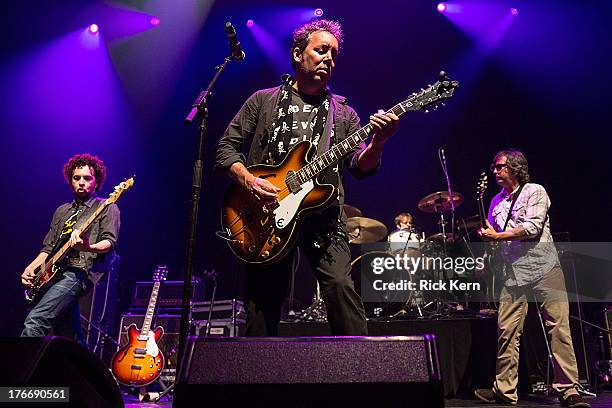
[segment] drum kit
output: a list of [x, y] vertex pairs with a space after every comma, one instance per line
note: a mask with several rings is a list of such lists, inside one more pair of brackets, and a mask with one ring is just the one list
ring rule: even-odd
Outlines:
[[[358, 262], [367, 259], [369, 255], [423, 257], [442, 257], [453, 256], [454, 248], [459, 246], [459, 242], [464, 240], [469, 233], [480, 227], [480, 220], [478, 215], [458, 220], [455, 224], [455, 228], [447, 229], [448, 222], [445, 215], [453, 220], [454, 210], [462, 204], [464, 200], [463, 195], [457, 192], [438, 191], [422, 198], [418, 203], [419, 211], [438, 216], [438, 231], [428, 236], [421, 229], [414, 225], [403, 228], [398, 228], [389, 232], [385, 224], [375, 219], [364, 217], [362, 211], [353, 206], [345, 204], [344, 209], [347, 215], [347, 227], [350, 244], [372, 244], [380, 242], [386, 238], [385, 251], [368, 251], [363, 253], [351, 262], [352, 267]], [[446, 314], [450, 311], [459, 310], [465, 310], [463, 306], [455, 302], [458, 297], [450, 293], [425, 293], [418, 291], [411, 291], [409, 300], [402, 306], [401, 310], [389, 317], [407, 316], [413, 314], [417, 317], [424, 317], [424, 313], [437, 316]], [[411, 280], [422, 278], [427, 279], [446, 280], [450, 278], [446, 270], [428, 270], [409, 275]], [[375, 308], [374, 315], [379, 318], [383, 308]]]

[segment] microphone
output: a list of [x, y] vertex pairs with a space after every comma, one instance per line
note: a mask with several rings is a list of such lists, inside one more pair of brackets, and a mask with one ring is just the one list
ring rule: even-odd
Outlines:
[[228, 38], [230, 49], [230, 54], [231, 58], [237, 61], [244, 60], [245, 54], [241, 49], [240, 42], [238, 41], [236, 31], [232, 23], [228, 21], [225, 25], [226, 34]]
[[446, 163], [445, 153], [444, 152], [444, 148], [441, 148], [440, 150], [443, 162]]

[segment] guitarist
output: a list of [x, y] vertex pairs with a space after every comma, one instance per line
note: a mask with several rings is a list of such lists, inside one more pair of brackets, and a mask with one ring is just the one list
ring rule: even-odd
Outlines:
[[90, 227], [87, 233], [79, 238], [79, 220], [85, 220], [104, 200], [96, 196], [106, 178], [106, 167], [98, 157], [87, 154], [78, 154], [69, 159], [63, 168], [64, 177], [74, 193], [74, 198], [72, 202], [60, 205], [55, 211], [50, 228], [44, 240], [41, 252], [25, 269], [21, 277], [22, 284], [31, 288], [36, 268], [69, 239], [72, 248], [59, 264], [60, 268], [25, 319], [22, 337], [44, 337], [52, 330], [53, 334], [74, 339], [85, 345], [81, 326], [78, 299], [89, 289], [91, 273], [102, 269], [116, 245], [120, 223], [120, 213], [116, 204], [109, 205]]
[[550, 199], [543, 186], [530, 182], [527, 159], [519, 150], [505, 150], [497, 153], [491, 168], [497, 183], [503, 189], [492, 199], [485, 228], [481, 228], [478, 233], [484, 241], [498, 241], [501, 245], [501, 256], [504, 262], [504, 286], [501, 290], [498, 315], [498, 348], [495, 380], [491, 389], [477, 389], [474, 394], [481, 400], [491, 403], [500, 402], [513, 405], [517, 403], [519, 343], [529, 302], [537, 301], [544, 311], [543, 316], [551, 341], [554, 376], [553, 387], [558, 394], [562, 407], [590, 407], [577, 392], [578, 372], [569, 325], [569, 309], [564, 277], [550, 231], [549, 215]]
[[[217, 147], [215, 168], [226, 173], [235, 181], [264, 203], [272, 203], [276, 200], [278, 191], [273, 184], [250, 173], [245, 166], [257, 164], [279, 164], [290, 149], [303, 140], [309, 140], [316, 146], [317, 154], [321, 154], [359, 129], [359, 118], [344, 98], [331, 93], [327, 86], [333, 74], [342, 42], [342, 28], [338, 22], [319, 19], [295, 29], [290, 55], [295, 77], [284, 76], [284, 83], [274, 88], [259, 90], [250, 96], [228, 126]], [[367, 329], [364, 308], [360, 296], [356, 293], [350, 273], [350, 254], [346, 224], [346, 215], [342, 209], [344, 194], [341, 171], [337, 168], [326, 171], [321, 177], [322, 181], [338, 186], [338, 196], [330, 207], [310, 215], [305, 219], [297, 244], [309, 260], [318, 280], [333, 335], [366, 335]], [[248, 265], [246, 277], [247, 336], [276, 336], [283, 300], [288, 290], [295, 248], [283, 259], [268, 266]], [[378, 169], [384, 144], [398, 130], [399, 117], [379, 112], [369, 117], [374, 130], [371, 141], [368, 145], [362, 144], [343, 161], [342, 166], [358, 179], [374, 174]], [[246, 159], [242, 151], [250, 144], [250, 150]]]

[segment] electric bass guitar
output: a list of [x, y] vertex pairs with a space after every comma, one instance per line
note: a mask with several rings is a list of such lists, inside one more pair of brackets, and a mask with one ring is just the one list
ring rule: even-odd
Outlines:
[[[330, 184], [320, 184], [316, 178], [326, 169], [336, 164], [368, 138], [374, 129], [368, 124], [335, 145], [325, 153], [315, 157], [316, 149], [308, 140], [297, 144], [279, 165], [255, 165], [248, 168], [255, 177], [266, 179], [280, 189], [276, 204], [264, 205], [245, 189], [236, 183], [231, 186], [224, 198], [222, 213], [222, 223], [224, 236], [235, 256], [248, 263], [263, 264], [276, 262], [289, 252], [295, 241], [300, 222], [306, 214], [326, 206], [332, 201], [336, 187]], [[443, 99], [450, 98], [459, 85], [457, 81], [451, 81], [445, 73], [441, 71], [438, 81], [389, 109], [386, 113], [392, 113], [399, 116], [406, 112], [423, 110], [431, 106], [437, 108]]]
[[[60, 264], [71, 248], [69, 239], [58, 249], [49, 255], [46, 261], [44, 262], [35, 269], [31, 287], [25, 290], [25, 297], [27, 301], [32, 302], [36, 301], [39, 295], [60, 269]], [[79, 235], [81, 238], [91, 225], [109, 205], [116, 203], [123, 193], [133, 186], [135, 178], [131, 177], [114, 187], [114, 192], [110, 194], [109, 198], [104, 201], [79, 227], [80, 233]]]
[[111, 363], [111, 371], [118, 382], [127, 386], [144, 386], [153, 382], [160, 376], [165, 364], [165, 358], [158, 344], [164, 332], [163, 326], [158, 326], [152, 331], [150, 330], [161, 282], [167, 278], [168, 269], [164, 266], [158, 266], [155, 270], [153, 276], [154, 283], [142, 329], [138, 329], [133, 322], [127, 329], [128, 342], [115, 353]]

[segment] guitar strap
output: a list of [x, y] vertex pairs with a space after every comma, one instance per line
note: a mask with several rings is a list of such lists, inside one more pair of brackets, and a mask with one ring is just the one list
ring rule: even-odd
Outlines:
[[[275, 163], [280, 162], [287, 152], [290, 140], [292, 136], [293, 118], [293, 113], [297, 112], [298, 106], [292, 104], [294, 90], [292, 85], [294, 81], [289, 75], [284, 80], [283, 86], [281, 87], [277, 105], [274, 112], [272, 129], [274, 134], [270, 137], [271, 147], [271, 155]], [[326, 90], [326, 94], [321, 104], [318, 108], [316, 116], [313, 120], [314, 125], [312, 129], [311, 140], [320, 140], [328, 117], [330, 102], [330, 94]]]
[[513, 198], [509, 211], [507, 215], [506, 220], [502, 229], [502, 232], [505, 231], [511, 217], [512, 211], [515, 204], [525, 184], [521, 184]]
[[[525, 184], [521, 184], [516, 192], [513, 197], [509, 211], [506, 218], [502, 232], [505, 231], [511, 217], [513, 208]], [[503, 272], [505, 276], [508, 270], [508, 266], [505, 259], [504, 259], [502, 255], [503, 265]], [[501, 243], [502, 246], [505, 243]]]

